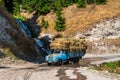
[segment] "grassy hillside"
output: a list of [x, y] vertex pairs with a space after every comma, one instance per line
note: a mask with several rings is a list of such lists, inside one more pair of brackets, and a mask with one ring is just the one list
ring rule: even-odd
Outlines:
[[[68, 35], [72, 35], [78, 33], [82, 33], [92, 28], [94, 24], [102, 20], [103, 19], [107, 19], [112, 18], [118, 15], [120, 15], [120, 1], [118, 0], [108, 0], [107, 4], [105, 5], [93, 5], [95, 4], [91, 5], [93, 4], [87, 6], [86, 8], [77, 8], [76, 5], [73, 5], [63, 9], [63, 11], [62, 11], [64, 15], [63, 16], [65, 17], [66, 23], [67, 29], [66, 27], [65, 34]], [[54, 29], [55, 24], [54, 20], [55, 22], [56, 17], [55, 13], [51, 12], [50, 13], [45, 16], [44, 16], [46, 21], [47, 19], [49, 22], [49, 27], [47, 31], [43, 29], [42, 33], [43, 32], [46, 33], [53, 32], [51, 33], [57, 32]], [[40, 26], [41, 15], [37, 20], [37, 21]]]

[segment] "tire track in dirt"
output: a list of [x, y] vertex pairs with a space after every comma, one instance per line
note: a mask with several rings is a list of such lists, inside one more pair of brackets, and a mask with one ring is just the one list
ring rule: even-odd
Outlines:
[[[63, 67], [65, 68], [60, 68], [57, 73], [59, 73], [55, 76], [59, 77], [59, 80], [86, 80], [86, 77], [84, 76], [79, 72], [78, 73], [76, 68], [71, 68]], [[75, 76], [76, 74], [76, 78], [71, 79], [69, 75], [68, 77], [66, 73], [66, 72], [66, 70], [73, 70], [72, 74], [73, 73], [74, 74], [70, 76], [72, 76]]]

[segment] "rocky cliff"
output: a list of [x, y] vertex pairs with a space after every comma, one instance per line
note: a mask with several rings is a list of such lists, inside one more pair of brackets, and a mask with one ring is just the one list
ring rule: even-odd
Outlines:
[[34, 46], [34, 43], [22, 33], [19, 27], [19, 26], [12, 17], [6, 10], [4, 6], [0, 6], [0, 51], [3, 53], [5, 53], [5, 55], [9, 55], [13, 54], [18, 57], [18, 56], [21, 57], [19, 56], [24, 57], [22, 56], [36, 57], [37, 55], [37, 53]]

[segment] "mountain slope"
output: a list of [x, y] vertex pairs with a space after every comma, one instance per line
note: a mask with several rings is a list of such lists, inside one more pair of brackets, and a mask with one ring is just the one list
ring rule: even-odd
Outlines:
[[[92, 28], [94, 26], [91, 26], [97, 23], [103, 19], [109, 19], [114, 17], [118, 15], [120, 15], [120, 1], [118, 0], [108, 0], [107, 4], [105, 5], [89, 5], [85, 8], [77, 8], [76, 5], [73, 5], [63, 9], [63, 16], [65, 17], [66, 23], [67, 28], [66, 29], [64, 32], [64, 34], [68, 35], [66, 36], [70, 35], [73, 35], [77, 33], [83, 33]], [[49, 22], [49, 27], [47, 31], [43, 29], [42, 32], [45, 33], [54, 33], [54, 32], [56, 33], [55, 29], [54, 31], [55, 22], [54, 22], [56, 19], [56, 15], [52, 12], [44, 16], [46, 21], [47, 19]], [[41, 17], [41, 16], [37, 19], [38, 25], [40, 25]]]
[[20, 31], [19, 27], [16, 23], [15, 21], [12, 17], [6, 10], [4, 6], [0, 6], [0, 50], [4, 53], [8, 55], [14, 54], [15, 55], [18, 57], [28, 56], [31, 57], [29, 56], [33, 57], [37, 56], [37, 52], [36, 51], [33, 43], [29, 38], [25, 37], [25, 35]]

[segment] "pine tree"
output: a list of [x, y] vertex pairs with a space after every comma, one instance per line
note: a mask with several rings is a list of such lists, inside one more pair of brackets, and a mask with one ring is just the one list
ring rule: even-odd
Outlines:
[[57, 18], [55, 28], [55, 30], [60, 31], [64, 31], [66, 27], [65, 23], [65, 19], [61, 17], [63, 16], [59, 15]]
[[44, 26], [46, 30], [48, 29], [49, 25], [48, 21], [46, 21]]
[[106, 4], [107, 0], [96, 0], [96, 4]]
[[14, 4], [13, 10], [14, 8], [13, 13], [15, 15], [20, 15], [20, 3], [18, 1], [14, 0], [13, 1], [13, 6]]
[[93, 4], [97, 1], [95, 0], [86, 0], [87, 2], [87, 4]]
[[47, 20], [46, 22], [42, 16], [41, 21], [41, 27], [45, 28], [47, 31], [47, 29], [49, 26], [49, 24]]
[[85, 8], [86, 6], [86, 0], [78, 0], [77, 5], [79, 8]]

